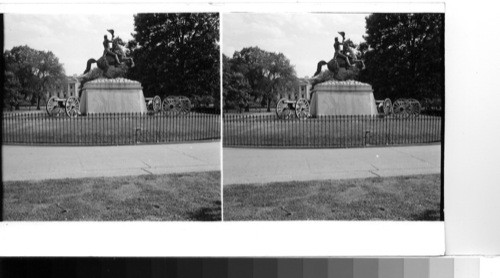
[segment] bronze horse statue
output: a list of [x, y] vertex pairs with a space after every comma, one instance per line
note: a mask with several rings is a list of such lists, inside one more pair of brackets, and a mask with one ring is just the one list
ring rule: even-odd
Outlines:
[[[339, 72], [340, 68], [349, 69], [349, 67], [346, 61], [343, 57], [338, 56], [331, 59], [328, 63], [323, 60], [317, 63], [317, 70], [313, 76], [314, 77], [321, 73], [323, 65], [327, 65], [328, 70], [335, 75]], [[363, 60], [358, 59], [358, 53], [356, 49], [355, 51], [354, 45], [350, 40], [344, 41], [344, 53], [348, 58], [351, 64], [352, 65], [357, 67], [360, 69], [365, 69], [365, 65]]]
[[86, 75], [90, 70], [92, 64], [96, 63], [98, 68], [103, 71], [104, 76], [107, 76], [107, 72], [110, 66], [119, 67], [122, 63], [126, 63], [126, 65], [130, 67], [134, 67], [134, 62], [132, 58], [126, 56], [127, 50], [124, 42], [118, 37], [113, 40], [112, 46], [112, 50], [118, 57], [120, 64], [116, 63], [114, 56], [107, 54], [103, 55], [102, 57], [97, 60], [90, 58], [87, 62], [87, 66], [84, 72]]

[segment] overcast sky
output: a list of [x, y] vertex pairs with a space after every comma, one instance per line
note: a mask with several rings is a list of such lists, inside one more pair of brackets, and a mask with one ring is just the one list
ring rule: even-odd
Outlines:
[[[334, 56], [333, 42], [339, 31], [345, 31], [347, 38], [351, 38], [356, 43], [362, 42], [365, 31], [365, 14], [273, 13], [269, 14], [239, 13], [223, 14], [223, 35], [222, 44], [224, 54], [231, 57], [236, 50], [251, 46], [257, 46], [265, 50], [275, 52], [281, 52], [287, 56], [293, 64], [299, 77], [310, 76], [314, 73], [317, 62], [321, 60], [327, 60]], [[89, 58], [99, 58], [102, 54], [103, 49], [102, 45], [103, 35], [107, 34], [106, 29], [115, 29], [115, 34], [127, 41], [133, 38], [130, 33], [134, 33], [133, 14], [95, 15], [86, 15], [80, 14], [62, 15], [46, 14], [42, 15], [24, 14], [8, 14], [4, 16], [5, 22], [5, 49], [10, 49], [14, 46], [25, 45], [38, 50], [50, 50], [59, 58], [65, 69], [67, 75], [82, 74]]]
[[316, 70], [317, 61], [331, 59], [334, 53], [333, 44], [335, 36], [341, 37], [337, 32], [342, 31], [346, 32], [346, 37], [358, 44], [364, 41], [362, 37], [365, 33], [365, 18], [369, 14], [349, 14], [287, 13], [258, 14], [252, 13], [223, 14], [223, 53], [231, 58], [233, 53], [245, 47], [256, 46], [266, 51], [283, 53], [294, 64], [298, 77], [311, 76]]
[[42, 15], [24, 14], [6, 14], [4, 17], [5, 38], [4, 47], [10, 50], [13, 46], [25, 45], [38, 50], [50, 50], [58, 57], [60, 62], [64, 65], [66, 75], [82, 74], [86, 66], [86, 62], [90, 58], [98, 59], [103, 53], [103, 37], [106, 33], [110, 39], [110, 36], [106, 29], [115, 29], [115, 36], [119, 36], [126, 41], [132, 39], [131, 33], [134, 32], [134, 22], [132, 14], [107, 15], [84, 15], [80, 14], [62, 15], [46, 14]]

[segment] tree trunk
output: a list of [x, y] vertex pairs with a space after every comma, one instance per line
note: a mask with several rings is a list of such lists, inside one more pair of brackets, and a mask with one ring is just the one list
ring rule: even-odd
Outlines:
[[271, 112], [270, 108], [271, 104], [271, 98], [268, 97], [267, 100], [267, 112]]

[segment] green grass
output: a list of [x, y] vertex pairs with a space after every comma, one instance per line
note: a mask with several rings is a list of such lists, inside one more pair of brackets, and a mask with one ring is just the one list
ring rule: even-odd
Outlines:
[[148, 175], [124, 177], [71, 179], [35, 181], [18, 181], [4, 182], [4, 221], [59, 221], [63, 220], [82, 221], [128, 221], [132, 220], [147, 221], [216, 221], [221, 219], [220, 172], [204, 172], [200, 173], [192, 173], [161, 175]]
[[4, 114], [2, 137], [3, 143], [48, 144], [100, 145], [115, 145], [145, 143], [180, 142], [187, 141], [220, 139], [220, 115], [192, 113], [186, 116], [167, 116], [160, 114], [149, 116], [142, 116], [138, 114], [111, 114], [84, 116], [73, 119], [64, 116], [60, 117], [49, 117], [45, 114], [33, 113], [21, 115]]
[[224, 220], [384, 220], [394, 220], [435, 221], [440, 219], [440, 174], [397, 177], [342, 180], [280, 182], [264, 184], [236, 185], [224, 186]]
[[308, 119], [301, 121], [295, 119], [285, 120], [280, 120], [274, 115], [224, 115], [224, 137], [223, 141], [225, 146], [288, 146], [311, 147], [356, 147], [370, 145], [388, 145], [441, 142], [441, 117], [422, 115], [416, 118], [400, 119], [393, 117], [382, 118], [366, 116], [328, 116]]

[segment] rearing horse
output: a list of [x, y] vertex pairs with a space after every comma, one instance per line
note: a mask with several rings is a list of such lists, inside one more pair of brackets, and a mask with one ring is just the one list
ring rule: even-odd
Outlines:
[[[330, 60], [328, 63], [323, 60], [317, 63], [317, 70], [313, 76], [317, 76], [321, 71], [323, 66], [326, 65], [329, 71], [335, 74], [337, 74], [340, 68], [345, 68], [346, 70], [349, 68], [347, 63], [343, 57], [336, 56], [338, 57]], [[361, 69], [365, 69], [364, 61], [359, 59], [358, 60], [359, 52], [352, 46], [354, 46], [350, 40], [344, 42], [345, 53], [348, 58], [351, 64], [356, 66]]]
[[[89, 73], [92, 64], [96, 63], [98, 68], [102, 70], [105, 77], [110, 66], [116, 66], [114, 67], [120, 66], [116, 62], [113, 56], [108, 54], [103, 56], [97, 60], [90, 58], [87, 62], [87, 66], [83, 74]], [[128, 49], [124, 45], [126, 44], [121, 40], [122, 39], [118, 37], [113, 40], [112, 48], [112, 52], [116, 53], [121, 64], [122, 63], [128, 63], [129, 67], [134, 67], [134, 62], [132, 58], [126, 56], [127, 51]]]

